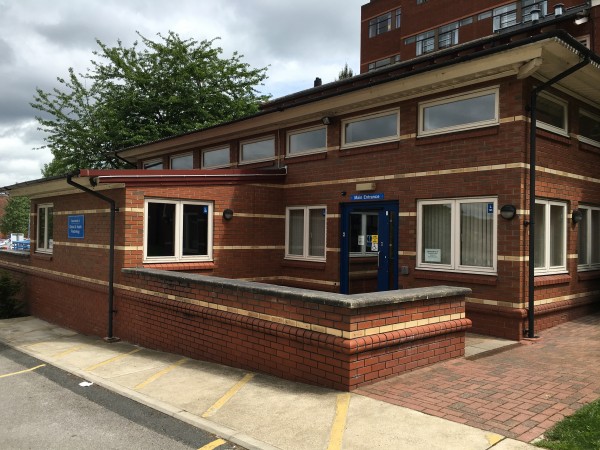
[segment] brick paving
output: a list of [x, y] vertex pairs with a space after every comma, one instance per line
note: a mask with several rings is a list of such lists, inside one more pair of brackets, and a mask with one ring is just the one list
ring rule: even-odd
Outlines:
[[572, 414], [582, 406], [600, 397], [600, 314], [594, 314], [558, 326], [540, 333], [540, 341], [526, 342], [499, 353], [477, 356], [472, 359], [461, 358], [443, 362], [358, 389], [355, 393], [496, 433], [512, 438], [528, 442], [538, 437], [562, 418]]

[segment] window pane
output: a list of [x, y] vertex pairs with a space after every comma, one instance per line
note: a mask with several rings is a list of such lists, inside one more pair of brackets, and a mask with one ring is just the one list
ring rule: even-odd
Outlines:
[[364, 233], [362, 227], [362, 214], [352, 213], [350, 216], [350, 253], [356, 253], [363, 252], [364, 246]]
[[539, 96], [537, 103], [537, 116], [538, 120], [547, 124], [561, 129], [565, 129], [565, 109], [563, 105], [545, 97]]
[[171, 158], [171, 169], [177, 170], [186, 169], [193, 169], [193, 154], [186, 154], [188, 155], [177, 156]]
[[566, 218], [565, 217], [565, 208], [561, 206], [551, 205], [550, 208], [550, 266], [565, 266], [565, 249], [564, 234]]
[[48, 249], [52, 249], [53, 247], [53, 207], [48, 207], [47, 210], [48, 217], [47, 218], [47, 243], [46, 248]]
[[261, 160], [271, 158], [275, 155], [274, 138], [265, 140], [242, 144], [242, 161], [246, 161]]
[[534, 268], [541, 268], [545, 267], [545, 249], [546, 235], [545, 237], [546, 229], [546, 219], [545, 215], [546, 205], [542, 204], [536, 204], [535, 209], [535, 238], [534, 261]]
[[476, 97], [453, 101], [446, 103], [423, 108], [423, 131], [428, 131], [459, 126], [493, 120], [496, 118], [496, 94], [493, 93]]
[[295, 154], [317, 149], [322, 149], [326, 147], [326, 128], [319, 128], [321, 129], [312, 130], [304, 132], [292, 134], [289, 137], [289, 154]]
[[397, 113], [393, 113], [388, 115], [355, 121], [345, 125], [345, 143], [352, 143], [397, 136], [398, 134], [398, 124]]
[[423, 262], [429, 264], [444, 264], [449, 265], [451, 261], [451, 204], [439, 204], [437, 205], [423, 205], [422, 212], [422, 252], [421, 257]]
[[376, 251], [373, 248], [373, 242], [372, 235], [378, 235], [378, 214], [366, 214], [366, 229], [365, 250], [367, 253], [372, 252], [378, 252], [378, 246]]
[[600, 120], [596, 119], [585, 114], [579, 114], [579, 134], [587, 138], [595, 141], [600, 142]]
[[175, 256], [174, 248], [175, 234], [175, 204], [165, 203], [148, 203], [147, 247], [147, 256], [151, 257], [168, 256]]
[[199, 255], [208, 255], [208, 219], [209, 207], [206, 205], [201, 205], [183, 204], [183, 241], [182, 256]]
[[587, 209], [580, 209], [583, 218], [578, 227], [578, 264], [589, 264], [588, 245], [588, 236], [590, 224], [590, 215], [588, 214], [589, 210]]
[[162, 170], [163, 168], [163, 164], [162, 160], [158, 160], [154, 161], [144, 162], [143, 167], [146, 170]]
[[493, 9], [493, 31], [494, 31], [514, 25], [517, 23], [516, 7], [516, 3], [514, 3], [509, 5]]
[[309, 247], [308, 252], [309, 256], [325, 257], [325, 234], [326, 216], [325, 209], [309, 209]]
[[46, 208], [38, 208], [38, 223], [39, 221], [38, 230], [38, 238], [37, 236], [38, 248], [46, 249], [46, 246]]
[[228, 147], [212, 150], [202, 152], [202, 166], [203, 168], [224, 166], [230, 164], [230, 152]]
[[488, 267], [493, 267], [493, 234], [494, 214], [488, 211], [488, 202], [483, 202], [479, 203], [464, 203], [460, 205], [461, 242], [460, 265]]
[[592, 210], [591, 231], [591, 263], [596, 264], [600, 263], [600, 210], [596, 209]]
[[289, 254], [294, 255], [303, 255], [304, 227], [304, 210], [289, 210]]

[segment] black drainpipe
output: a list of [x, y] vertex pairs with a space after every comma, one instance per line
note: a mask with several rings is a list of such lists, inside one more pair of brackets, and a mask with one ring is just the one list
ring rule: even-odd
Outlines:
[[529, 221], [525, 221], [525, 225], [529, 225], [529, 254], [528, 277], [528, 323], [527, 338], [535, 338], [534, 299], [534, 292], [535, 266], [534, 262], [535, 242], [535, 222], [536, 172], [536, 143], [537, 117], [537, 97], [539, 93], [554, 84], [584, 67], [590, 62], [589, 55], [586, 55], [582, 61], [544, 83], [534, 88], [531, 93], [530, 110], [530, 118], [531, 122], [530, 131], [530, 167], [529, 171], [530, 183]]
[[115, 201], [99, 193], [72, 181], [72, 174], [67, 175], [67, 183], [72, 186], [85, 192], [97, 197], [110, 204], [110, 237], [109, 260], [108, 291], [108, 334], [104, 341], [111, 342], [115, 342], [119, 340], [119, 338], [113, 336], [113, 325], [114, 303], [113, 299], [114, 295], [114, 279], [115, 227], [115, 213], [119, 210], [116, 207]]

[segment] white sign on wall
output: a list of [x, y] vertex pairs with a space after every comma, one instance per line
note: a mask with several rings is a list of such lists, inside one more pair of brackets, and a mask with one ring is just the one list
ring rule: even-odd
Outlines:
[[440, 263], [441, 261], [441, 249], [425, 249], [424, 256], [424, 258], [425, 262]]

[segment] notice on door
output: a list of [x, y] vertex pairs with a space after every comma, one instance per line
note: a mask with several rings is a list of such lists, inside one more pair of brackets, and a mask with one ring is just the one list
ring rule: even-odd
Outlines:
[[425, 262], [440, 263], [441, 261], [441, 249], [425, 249], [424, 252], [424, 258]]

